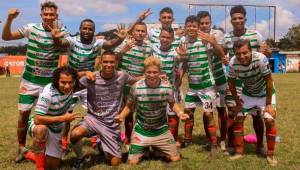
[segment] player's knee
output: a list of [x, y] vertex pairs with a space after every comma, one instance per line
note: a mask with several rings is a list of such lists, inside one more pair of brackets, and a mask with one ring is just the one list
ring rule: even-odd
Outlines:
[[30, 110], [28, 111], [19, 111], [19, 122], [23, 122], [27, 123], [27, 122], [29, 118], [29, 116], [31, 112]]
[[47, 126], [43, 125], [36, 125], [33, 130], [33, 133], [35, 137], [36, 138], [40, 140], [45, 140], [48, 132], [48, 130]]
[[171, 162], [175, 162], [180, 161], [181, 157], [180, 159], [180, 155], [175, 155], [177, 156], [171, 156], [170, 159]]
[[121, 158], [113, 157], [109, 160], [110, 165], [113, 166], [119, 166], [121, 163]]
[[274, 119], [268, 118], [265, 119], [266, 128], [272, 128], [274, 125], [275, 127], [275, 123]]
[[84, 133], [78, 128], [76, 128], [72, 130], [70, 136], [70, 140], [72, 144], [74, 144], [81, 139], [84, 135]]

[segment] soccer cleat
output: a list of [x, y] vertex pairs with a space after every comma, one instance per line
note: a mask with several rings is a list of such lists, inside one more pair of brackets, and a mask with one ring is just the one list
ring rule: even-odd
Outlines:
[[266, 156], [266, 150], [262, 147], [260, 148], [256, 148], [256, 154], [264, 157]]
[[229, 147], [223, 152], [224, 154], [224, 155], [228, 156], [234, 154], [235, 150], [233, 147]]
[[72, 166], [72, 170], [78, 170], [82, 169], [82, 168], [84, 165], [85, 159], [83, 158], [81, 159], [77, 159]]
[[27, 148], [23, 147], [22, 147], [18, 149], [18, 154], [15, 160], [16, 163], [19, 163], [25, 159], [25, 153], [29, 150]]
[[245, 156], [241, 154], [236, 154], [232, 156], [230, 156], [228, 160], [232, 161], [236, 160], [241, 159]]
[[223, 141], [220, 141], [220, 147], [222, 152], [225, 152], [226, 150], [226, 143], [223, 139]]
[[278, 162], [274, 156], [267, 156], [267, 160], [268, 164], [272, 166], [276, 166], [278, 163]]
[[217, 155], [217, 145], [211, 145], [210, 153], [211, 159], [216, 159]]
[[185, 141], [181, 143], [181, 148], [185, 148], [193, 143], [189, 141]]

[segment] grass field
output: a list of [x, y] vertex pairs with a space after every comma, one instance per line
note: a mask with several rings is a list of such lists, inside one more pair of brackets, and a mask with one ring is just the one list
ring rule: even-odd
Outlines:
[[[300, 133], [299, 129], [300, 119], [299, 113], [300, 95], [300, 74], [296, 73], [292, 74], [273, 75], [277, 92], [277, 108], [278, 114], [276, 124], [277, 122], [278, 133], [281, 138], [281, 142], [276, 144], [276, 155], [279, 161], [278, 166], [274, 168], [269, 166], [264, 158], [258, 157], [255, 153], [255, 145], [246, 145], [246, 155], [244, 159], [232, 162], [228, 161], [226, 156], [219, 152], [218, 157], [214, 162], [209, 159], [209, 152], [202, 147], [206, 141], [202, 125], [202, 112], [200, 109], [196, 112], [193, 145], [180, 151], [182, 158], [180, 162], [170, 164], [155, 160], [148, 160], [143, 162], [139, 165], [134, 167], [123, 164], [117, 168], [126, 170], [133, 169], [165, 170], [168, 169], [211, 169], [209, 170], [218, 169], [253, 169], [257, 170], [262, 169], [289, 169], [300, 170]], [[18, 115], [17, 110], [17, 95], [20, 78], [13, 77], [7, 78], [2, 77], [0, 80], [1, 83], [0, 98], [0, 169], [34, 169], [34, 164], [30, 162], [26, 162], [19, 164], [15, 164], [13, 160], [15, 159], [17, 149], [16, 128]], [[114, 169], [105, 165], [103, 157], [98, 158], [94, 151], [88, 147], [84, 147], [85, 151], [93, 155], [93, 160], [88, 164], [86, 168], [95, 169]], [[70, 169], [70, 165], [74, 160], [75, 155], [71, 151], [66, 157], [63, 163], [63, 169]], [[250, 116], [246, 122], [246, 133], [253, 133]], [[30, 149], [31, 140], [28, 136], [27, 144]], [[181, 122], [180, 137], [182, 137], [182, 123]], [[185, 85], [184, 90], [187, 90]]]

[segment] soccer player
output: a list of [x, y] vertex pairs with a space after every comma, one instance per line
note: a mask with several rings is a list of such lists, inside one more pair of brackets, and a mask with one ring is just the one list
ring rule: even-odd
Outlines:
[[[118, 37], [111, 40], [99, 39], [98, 40], [94, 34], [95, 32], [95, 24], [93, 20], [89, 19], [85, 19], [81, 21], [79, 31], [80, 29], [80, 35], [73, 37], [69, 36], [65, 38], [62, 38], [60, 33], [59, 28], [52, 28], [51, 32], [56, 44], [61, 47], [65, 47], [68, 48], [68, 66], [77, 70], [79, 75], [85, 74], [87, 72], [93, 72], [95, 69], [95, 62], [98, 55], [101, 51], [101, 48], [108, 50], [109, 49], [120, 45], [126, 36], [126, 31], [123, 24], [118, 25], [118, 32], [115, 32], [115, 35]], [[82, 104], [85, 109], [87, 108], [87, 90], [86, 89], [79, 91], [74, 94], [73, 104], [71, 108], [70, 107], [70, 112], [72, 112], [78, 100], [80, 100]], [[62, 140], [64, 149], [67, 149], [67, 136], [69, 128], [69, 124], [66, 124], [66, 128]]]
[[[27, 130], [28, 126], [27, 125], [28, 119], [32, 108], [35, 102], [38, 97], [39, 92], [43, 89], [44, 86], [51, 82], [52, 72], [57, 68], [58, 64], [59, 54], [59, 50], [54, 44], [52, 36], [50, 30], [53, 26], [54, 21], [58, 19], [57, 5], [53, 2], [48, 1], [41, 4], [41, 13], [42, 23], [29, 24], [21, 28], [17, 31], [11, 32], [11, 25], [13, 21], [20, 13], [18, 9], [10, 9], [8, 13], [7, 21], [5, 23], [3, 28], [2, 39], [5, 40], [15, 40], [20, 39], [25, 37], [28, 38], [25, 69], [23, 73], [20, 86], [19, 97], [19, 102], [18, 107], [19, 113], [18, 126], [17, 130], [19, 147], [18, 154], [15, 161], [19, 162], [23, 159], [23, 155], [27, 150], [25, 146]], [[65, 32], [64, 28], [60, 28], [60, 32]]]
[[[234, 53], [233, 46], [234, 42], [240, 39], [246, 39], [250, 41], [251, 45], [251, 49], [254, 51], [259, 51], [266, 55], [266, 56], [270, 56], [271, 52], [267, 45], [262, 41], [262, 37], [258, 31], [246, 28], [246, 11], [244, 7], [240, 5], [231, 8], [230, 12], [231, 18], [231, 23], [233, 27], [233, 31], [230, 32], [224, 35], [224, 46], [225, 52], [229, 54], [229, 59], [233, 57]], [[233, 127], [231, 126], [234, 118], [233, 111], [233, 107], [235, 107], [235, 103], [228, 89], [228, 93], [226, 95], [225, 101], [228, 108], [228, 118], [229, 122], [228, 133], [228, 151], [231, 152], [233, 147]], [[264, 152], [263, 142], [264, 124], [262, 118], [253, 115], [253, 127], [254, 127], [257, 139], [257, 154], [263, 154]], [[242, 84], [241, 80], [237, 79], [236, 83], [239, 97], [241, 94]]]
[[[208, 62], [207, 51], [202, 39], [198, 38], [199, 23], [199, 19], [193, 15], [186, 18], [185, 23], [185, 30], [186, 34], [185, 41], [186, 45], [187, 67], [189, 86], [189, 88], [185, 98], [185, 107], [184, 112], [188, 114], [190, 118], [185, 123], [185, 129], [184, 142], [182, 143], [182, 147], [186, 147], [187, 145], [191, 144], [192, 140], [192, 131], [194, 123], [194, 114], [197, 104], [202, 104], [203, 106], [204, 114], [208, 122], [207, 127], [211, 144], [211, 156], [213, 160], [216, 156], [217, 139], [216, 134], [216, 126], [214, 121], [213, 112], [216, 106], [215, 100], [216, 94], [214, 86], [214, 82]], [[217, 42], [211, 42], [214, 47]]]
[[[177, 52], [179, 47], [177, 48], [172, 47], [172, 43], [174, 39], [174, 30], [170, 27], [163, 27], [161, 30], [159, 38], [160, 41], [159, 44], [152, 44], [153, 56], [157, 57], [161, 60], [162, 64], [161, 72], [162, 74], [162, 78], [168, 79], [168, 80], [173, 87], [174, 89], [174, 93], [179, 91], [175, 89], [179, 87], [175, 85], [175, 74], [176, 65], [178, 65], [184, 57], [180, 55], [182, 54]], [[173, 112], [169, 106], [170, 105], [167, 105], [168, 121], [169, 129], [171, 132], [176, 142], [176, 146], [179, 147], [180, 143], [178, 137], [178, 133], [179, 119], [175, 112]], [[177, 102], [179, 102], [177, 96], [176, 98], [176, 94], [174, 94], [175, 100]]]
[[63, 154], [61, 146], [61, 141], [62, 129], [65, 122], [70, 122], [77, 118], [81, 116], [77, 113], [68, 114], [68, 110], [71, 104], [74, 89], [78, 82], [77, 77], [77, 73], [74, 69], [67, 67], [62, 67], [55, 70], [53, 74], [53, 78], [51, 83], [45, 86], [43, 90], [39, 96], [38, 101], [36, 105], [34, 114], [32, 114], [29, 121], [28, 120], [29, 129], [28, 131], [29, 135], [33, 137], [33, 150], [35, 154], [35, 158], [34, 158], [37, 170], [50, 169], [58, 169], [62, 158]]
[[[273, 86], [273, 82], [269, 65], [268, 58], [264, 54], [257, 52], [252, 51], [250, 41], [241, 39], [235, 42], [234, 45], [235, 56], [231, 59], [229, 65], [230, 69], [228, 77], [230, 78], [228, 82], [230, 90], [236, 103], [235, 110], [236, 117], [234, 123], [234, 139], [236, 154], [229, 159], [234, 160], [242, 158], [244, 153], [243, 130], [243, 123], [245, 118], [249, 113], [257, 116], [257, 110], [261, 113], [265, 123], [266, 128], [267, 150], [267, 160], [270, 165], [274, 166], [278, 163], [274, 156], [275, 141], [276, 135], [275, 120], [276, 116], [275, 103], [275, 91]], [[235, 81], [236, 78], [239, 78], [243, 84], [242, 93], [240, 97], [237, 95]]]
[[122, 109], [123, 97], [123, 90], [126, 83], [133, 84], [136, 80], [126, 72], [122, 71], [116, 71], [117, 65], [117, 57], [112, 51], [105, 51], [101, 57], [102, 70], [100, 72], [96, 72], [96, 77], [95, 81], [89, 81], [85, 77], [80, 79], [80, 84], [87, 89], [87, 95], [88, 107], [87, 114], [84, 118], [71, 132], [71, 142], [74, 146], [74, 150], [78, 158], [73, 167], [79, 169], [83, 166], [84, 160], [84, 156], [82, 152], [82, 147], [81, 138], [98, 134], [100, 137], [100, 145], [105, 154], [107, 160], [110, 165], [115, 166], [119, 165], [121, 162], [121, 155], [122, 157], [121, 149], [120, 128], [114, 119]]
[[[220, 142], [221, 150], [224, 151], [226, 150], [226, 143], [225, 143], [227, 132], [227, 115], [225, 101], [225, 97], [227, 85], [227, 80], [224, 71], [222, 61], [225, 57], [225, 55], [222, 48], [224, 35], [223, 34], [220, 30], [212, 29], [211, 26], [212, 23], [211, 16], [208, 11], [201, 11], [197, 13], [198, 20], [199, 18], [200, 25], [199, 27], [202, 34], [204, 36], [207, 38], [216, 40], [218, 44], [219, 51], [221, 51], [221, 56], [216, 55], [216, 50], [212, 47], [210, 43], [204, 42], [208, 50], [207, 53], [209, 61], [209, 64], [211, 68], [215, 82], [216, 89], [217, 93], [217, 107], [219, 123], [220, 133]], [[203, 116], [203, 121], [205, 128], [206, 136], [208, 137], [209, 135], [207, 127], [208, 120], [206, 120], [204, 114]]]
[[[116, 52], [119, 59], [119, 69], [124, 71], [137, 78], [141, 77], [143, 76], [144, 66], [144, 59], [151, 55], [152, 51], [151, 47], [149, 42], [145, 41], [145, 39], [147, 35], [147, 27], [145, 23], [141, 22], [134, 24], [131, 34], [132, 37], [130, 38], [125, 39], [122, 44], [115, 49], [115, 53]], [[133, 113], [132, 113], [126, 118], [125, 123], [125, 130], [126, 138], [125, 142], [128, 146], [133, 125]], [[127, 84], [124, 89], [125, 101], [129, 93], [131, 86], [131, 85]]]
[[163, 153], [171, 161], [179, 161], [180, 157], [176, 147], [174, 138], [168, 129], [166, 109], [168, 103], [180, 119], [184, 120], [188, 118], [188, 115], [183, 113], [174, 99], [173, 89], [169, 82], [160, 79], [161, 70], [161, 61], [156, 57], [151, 56], [144, 60], [145, 69], [144, 73], [145, 75], [145, 79], [141, 79], [132, 86], [129, 98], [125, 107], [122, 111], [119, 116], [116, 117], [117, 122], [123, 122], [129, 112], [136, 108], [136, 120], [132, 134], [129, 154], [128, 159], [129, 164], [138, 164], [142, 157], [146, 148], [151, 146], [155, 149], [157, 149]]

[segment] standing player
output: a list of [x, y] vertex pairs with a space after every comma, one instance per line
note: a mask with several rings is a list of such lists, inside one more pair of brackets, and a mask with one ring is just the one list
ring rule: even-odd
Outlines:
[[136, 120], [131, 138], [131, 142], [128, 160], [129, 164], [138, 164], [142, 157], [146, 148], [150, 146], [164, 153], [170, 161], [179, 161], [180, 157], [175, 144], [174, 138], [168, 129], [166, 109], [168, 103], [173, 111], [183, 120], [187, 119], [189, 116], [183, 113], [174, 99], [173, 89], [168, 81], [164, 81], [160, 78], [161, 70], [160, 72], [161, 62], [157, 57], [150, 56], [144, 61], [145, 69], [144, 73], [145, 75], [145, 79], [139, 80], [132, 88], [126, 105], [122, 112], [116, 118], [117, 122], [122, 122], [135, 107], [136, 109]]
[[117, 63], [117, 57], [112, 51], [107, 51], [103, 53], [101, 58], [102, 70], [96, 73], [96, 81], [90, 81], [85, 78], [81, 78], [80, 81], [81, 85], [87, 88], [87, 101], [88, 111], [82, 122], [71, 131], [71, 142], [74, 146], [74, 150], [78, 158], [74, 165], [74, 168], [79, 169], [83, 166], [84, 160], [84, 156], [82, 152], [82, 146], [81, 139], [84, 137], [98, 134], [100, 137], [100, 145], [105, 154], [107, 160], [110, 165], [115, 166], [120, 164], [122, 155], [121, 150], [120, 127], [114, 120], [114, 119], [121, 110], [123, 101], [123, 90], [126, 83], [131, 84], [136, 80], [127, 73], [123, 71], [116, 71]]
[[[153, 56], [157, 57], [161, 60], [162, 64], [161, 72], [163, 77], [167, 78], [170, 83], [173, 87], [174, 88], [174, 92], [179, 91], [175, 89], [178, 87], [175, 85], [175, 72], [176, 64], [178, 65], [180, 57], [176, 50], [178, 50], [176, 48], [172, 47], [172, 43], [174, 39], [174, 30], [170, 27], [163, 27], [161, 30], [159, 38], [160, 41], [159, 44], [152, 44]], [[173, 112], [169, 106], [170, 105], [167, 105], [168, 121], [169, 129], [171, 132], [176, 142], [176, 146], [179, 147], [180, 143], [178, 137], [178, 133], [179, 119], [175, 112]], [[176, 94], [174, 94], [175, 100], [177, 102], [179, 102], [177, 97], [176, 99]]]
[[63, 155], [61, 144], [61, 140], [62, 130], [65, 122], [70, 122], [77, 118], [81, 118], [79, 114], [73, 113], [71, 114], [67, 112], [71, 104], [73, 93], [74, 88], [78, 83], [77, 77], [77, 73], [75, 70], [68, 67], [62, 67], [55, 70], [53, 74], [53, 78], [52, 83], [45, 86], [45, 87], [39, 96], [37, 104], [36, 103], [35, 113], [31, 115], [30, 119], [28, 123], [29, 127], [29, 133], [33, 138], [33, 150], [35, 154], [35, 158], [34, 158], [37, 170], [52, 169], [58, 169]]
[[[27, 56], [25, 68], [21, 81], [19, 95], [19, 103], [18, 107], [19, 111], [18, 128], [17, 132], [18, 136], [19, 150], [19, 154], [16, 159], [16, 162], [20, 162], [23, 158], [22, 156], [25, 151], [26, 153], [25, 142], [26, 142], [27, 126], [28, 119], [32, 108], [37, 98], [39, 93], [45, 85], [51, 82], [52, 74], [54, 70], [58, 65], [59, 54], [59, 50], [54, 44], [50, 30], [53, 26], [54, 21], [58, 19], [57, 7], [54, 2], [47, 1], [41, 5], [41, 13], [42, 23], [33, 24], [29, 24], [21, 28], [17, 31], [13, 32], [11, 30], [11, 25], [13, 20], [18, 16], [20, 12], [16, 9], [10, 9], [8, 13], [8, 17], [6, 22], [4, 26], [2, 36], [3, 40], [15, 40], [20, 39], [25, 37], [28, 38], [27, 51], [26, 56]], [[63, 27], [59, 32], [64, 32]]]
[[[246, 39], [250, 41], [251, 45], [251, 49], [254, 51], [259, 51], [269, 57], [271, 53], [270, 50], [266, 44], [262, 42], [262, 36], [255, 30], [251, 30], [246, 28], [246, 11], [244, 7], [240, 5], [231, 8], [230, 14], [231, 16], [231, 23], [233, 27], [233, 31], [225, 35], [224, 40], [224, 47], [229, 56], [229, 59], [233, 57], [234, 53], [233, 46], [234, 42], [240, 39]], [[253, 125], [257, 138], [257, 154], [264, 154], [263, 140], [264, 126], [263, 120], [258, 116], [253, 116]], [[235, 103], [230, 93], [227, 93], [226, 98], [226, 104], [228, 108], [229, 123], [230, 123], [228, 130], [228, 147], [229, 145], [228, 151], [232, 150], [233, 144], [232, 146], [233, 140], [232, 142], [233, 133], [232, 124], [234, 117], [232, 113], [233, 106], [235, 108]], [[242, 81], [238, 79], [236, 81], [238, 95], [241, 95]]]
[[[205, 116], [208, 121], [207, 127], [211, 144], [211, 157], [214, 159], [216, 156], [217, 139], [216, 134], [216, 126], [214, 121], [213, 112], [215, 108], [215, 103], [216, 93], [214, 87], [214, 82], [208, 62], [207, 51], [205, 46], [200, 38], [198, 38], [199, 20], [196, 16], [193, 15], [186, 18], [185, 25], [185, 30], [186, 34], [185, 41], [186, 45], [187, 67], [188, 74], [189, 88], [185, 98], [185, 112], [191, 117], [185, 123], [185, 131], [184, 142], [182, 143], [182, 147], [186, 147], [187, 145], [191, 144], [192, 140], [192, 133], [194, 122], [194, 114], [197, 104], [202, 104]], [[217, 42], [210, 42], [215, 46]]]
[[[141, 22], [134, 24], [133, 29], [131, 33], [132, 37], [133, 38], [129, 38], [125, 39], [121, 45], [114, 50], [117, 54], [120, 61], [119, 62], [119, 69], [124, 71], [137, 78], [141, 77], [143, 76], [144, 66], [144, 59], [151, 55], [152, 51], [150, 45], [145, 39], [147, 35], [147, 27], [145, 23]], [[126, 139], [125, 143], [129, 145], [129, 141], [132, 130], [133, 124], [133, 113], [132, 113], [126, 118], [125, 123], [125, 131]], [[132, 85], [127, 84], [124, 89], [125, 99], [125, 101], [129, 93], [131, 86]]]
[[[215, 82], [217, 94], [217, 107], [219, 123], [220, 133], [220, 142], [221, 150], [224, 151], [226, 150], [226, 143], [225, 143], [227, 131], [227, 114], [225, 104], [225, 97], [227, 85], [227, 80], [224, 71], [222, 61], [225, 57], [225, 56], [222, 49], [223, 40], [224, 36], [222, 32], [211, 28], [212, 21], [211, 20], [211, 15], [206, 11], [201, 11], [197, 13], [198, 20], [199, 18], [200, 26], [199, 26], [201, 33], [202, 31], [203, 38], [216, 39], [216, 40], [218, 44], [219, 51], [221, 51], [221, 56], [216, 55], [216, 49], [213, 48], [210, 43], [204, 42], [208, 50], [207, 53], [209, 61], [209, 64], [211, 68]], [[204, 114], [203, 116], [203, 121], [205, 128], [206, 135], [208, 138], [208, 131], [207, 126], [208, 120], [206, 120]]]
[[[250, 41], [246, 40], [239, 40], [234, 43], [235, 56], [230, 61], [229, 81], [228, 82], [230, 90], [236, 103], [235, 109], [236, 117], [234, 123], [234, 140], [236, 152], [234, 156], [230, 157], [231, 160], [239, 159], [243, 157], [244, 152], [243, 129], [243, 124], [244, 120], [248, 113], [255, 114], [253, 115], [257, 116], [257, 109], [261, 112], [264, 119], [265, 124], [266, 128], [267, 150], [267, 160], [270, 165], [274, 166], [278, 163], [274, 156], [275, 141], [276, 135], [275, 120], [276, 116], [275, 103], [275, 91], [273, 87], [273, 82], [269, 65], [267, 57], [261, 53], [252, 51]], [[235, 81], [238, 77], [243, 83], [242, 95], [240, 97], [237, 95]]]

